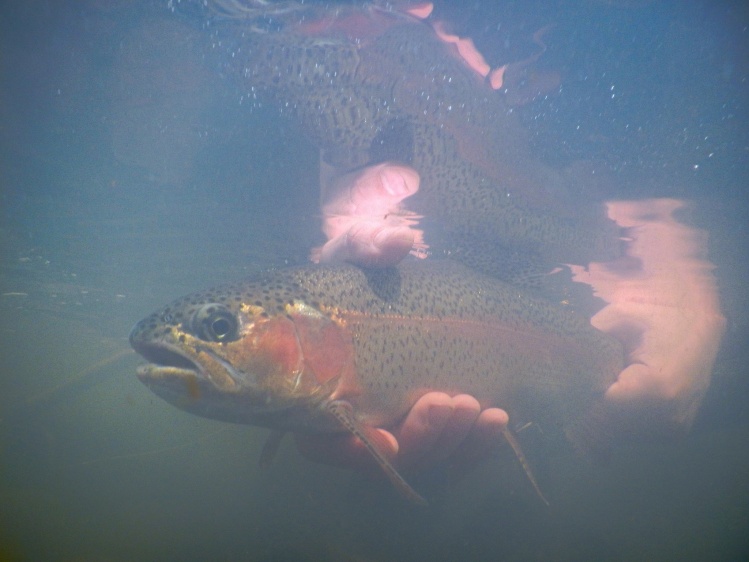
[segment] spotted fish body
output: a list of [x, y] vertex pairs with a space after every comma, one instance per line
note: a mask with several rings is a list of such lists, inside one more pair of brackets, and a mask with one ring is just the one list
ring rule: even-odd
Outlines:
[[483, 266], [471, 257], [480, 254], [482, 263], [503, 260], [509, 251], [520, 252], [543, 263], [586, 263], [591, 260], [609, 260], [618, 256], [619, 246], [614, 227], [597, 206], [579, 207], [566, 216], [559, 213], [559, 200], [539, 204], [552, 183], [563, 183], [554, 173], [530, 157], [524, 132], [498, 93], [487, 88], [463, 63], [450, 55], [429, 26], [407, 17], [370, 8], [336, 6], [335, 11], [318, 7], [294, 12], [280, 29], [262, 33], [252, 32], [246, 21], [222, 23], [215, 28], [231, 52], [226, 65], [227, 73], [236, 75], [247, 93], [269, 99], [293, 116], [331, 165], [346, 170], [387, 160], [399, 160], [414, 167], [422, 178], [419, 192], [407, 202], [408, 209], [435, 222], [446, 238], [445, 248], [472, 268]]
[[550, 426], [571, 425], [597, 403], [622, 368], [623, 354], [620, 344], [565, 308], [522, 294], [515, 289], [446, 261], [407, 262], [393, 269], [367, 271], [348, 265], [313, 266], [269, 272], [251, 280], [185, 296], [137, 323], [130, 336], [131, 345], [150, 362], [139, 369], [139, 378], [162, 398], [187, 411], [211, 418], [296, 432], [339, 432], [347, 430], [334, 408], [344, 405], [356, 427], [392, 427], [399, 423], [418, 398], [430, 391], [473, 394], [484, 407], [497, 406], [506, 409], [512, 418], [548, 421]]

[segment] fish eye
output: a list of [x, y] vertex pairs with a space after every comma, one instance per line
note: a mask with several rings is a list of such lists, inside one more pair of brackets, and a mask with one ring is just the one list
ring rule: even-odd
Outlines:
[[215, 304], [209, 304], [202, 307], [197, 311], [193, 317], [192, 327], [196, 335], [201, 339], [205, 341], [216, 342], [226, 342], [238, 340], [238, 323], [234, 315], [227, 309], [221, 305]]

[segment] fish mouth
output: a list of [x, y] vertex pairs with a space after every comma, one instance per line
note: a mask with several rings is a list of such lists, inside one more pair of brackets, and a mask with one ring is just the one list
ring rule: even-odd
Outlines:
[[156, 343], [133, 342], [133, 348], [149, 362], [139, 366], [136, 371], [137, 379], [155, 394], [166, 401], [181, 409], [203, 415], [204, 400], [211, 392], [210, 382], [201, 366], [187, 358], [183, 353], [162, 342]]
[[142, 380], [162, 379], [168, 377], [194, 377], [202, 378], [202, 368], [178, 350], [170, 346], [163, 344], [136, 342], [131, 342], [132, 346], [148, 363], [137, 368], [137, 375]]
[[200, 348], [207, 365], [189, 358], [183, 350], [171, 343], [158, 341], [143, 342], [136, 339], [130, 344], [148, 363], [139, 366], [136, 372], [138, 379], [151, 391], [165, 401], [183, 410], [204, 417], [223, 421], [278, 428], [290, 406], [276, 404], [270, 395], [264, 393], [254, 394], [252, 384], [242, 384], [241, 373], [215, 352], [207, 348]]
[[172, 387], [179, 388], [183, 385], [188, 385], [191, 395], [198, 395], [197, 389], [200, 388], [202, 393], [214, 390], [227, 392], [236, 390], [246, 378], [227, 361], [208, 347], [201, 347], [202, 360], [196, 360], [178, 346], [169, 342], [153, 341], [148, 342], [133, 340], [131, 345], [148, 363], [139, 367], [136, 372], [139, 379], [153, 390], [155, 386]]

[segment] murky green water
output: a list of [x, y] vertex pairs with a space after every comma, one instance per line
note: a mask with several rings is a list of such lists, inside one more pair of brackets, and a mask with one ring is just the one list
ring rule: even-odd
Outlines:
[[[91, 2], [74, 3], [30, 2], [0, 9], [0, 476], [0, 560], [743, 560], [749, 553], [749, 384], [747, 380], [749, 204], [746, 197], [749, 66], [746, 9], [695, 4], [686, 9], [646, 2], [615, 7], [590, 1], [573, 8], [601, 24], [589, 54], [581, 52], [592, 24], [571, 17], [572, 6], [532, 3], [525, 20], [515, 4], [476, 31], [491, 52], [497, 22], [505, 21], [513, 40], [557, 20], [560, 50], [549, 49], [549, 65], [565, 69], [569, 93], [519, 109], [545, 159], [605, 158], [616, 172], [633, 178], [628, 196], [667, 195], [696, 199], [695, 222], [708, 229], [729, 328], [716, 368], [715, 380], [692, 433], [676, 444], [638, 444], [615, 451], [609, 466], [593, 466], [532, 428], [520, 435], [552, 507], [539, 504], [510, 455], [503, 454], [454, 483], [438, 473], [415, 482], [433, 501], [427, 511], [404, 505], [384, 483], [305, 461], [288, 442], [269, 471], [256, 468], [266, 432], [192, 417], [163, 403], [138, 382], [127, 338], [132, 323], [176, 296], [266, 267], [305, 262], [310, 247], [321, 242], [317, 213], [317, 156], [288, 123], [271, 113], [239, 106], [233, 86], [217, 76], [198, 29], [158, 4]], [[490, 10], [485, 6], [465, 16], [468, 24]]]

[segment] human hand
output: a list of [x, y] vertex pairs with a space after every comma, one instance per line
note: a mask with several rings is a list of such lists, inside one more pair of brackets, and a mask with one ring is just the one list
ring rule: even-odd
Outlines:
[[[508, 415], [503, 409], [491, 408], [482, 410], [477, 400], [471, 396], [463, 394], [452, 397], [442, 392], [429, 392], [421, 397], [414, 405], [402, 423], [391, 431], [378, 429], [382, 438], [379, 442], [383, 449], [382, 453], [399, 468], [426, 469], [448, 458], [460, 459], [460, 463], [471, 464], [486, 456], [498, 442], [508, 423]], [[373, 458], [359, 439], [348, 434], [325, 434], [321, 435], [295, 434], [297, 445], [302, 454], [314, 461], [352, 469], [379, 469]]]
[[687, 204], [676, 199], [651, 199], [636, 201], [617, 201], [607, 203], [609, 217], [625, 230], [626, 253], [619, 261], [604, 263], [593, 263], [586, 267], [572, 266], [573, 278], [592, 287], [595, 293], [607, 303], [590, 321], [593, 326], [620, 339], [627, 354], [627, 364], [605, 395], [613, 434], [643, 435], [682, 433], [690, 427], [710, 382], [712, 371], [726, 323], [721, 311], [716, 280], [712, 272], [715, 266], [707, 259], [707, 233], [680, 222], [674, 215]]
[[[423, 256], [426, 246], [423, 241], [423, 232], [415, 227], [420, 217], [404, 209], [401, 202], [418, 191], [420, 180], [419, 174], [412, 168], [394, 163], [386, 162], [335, 178], [328, 177], [322, 178], [322, 199], [323, 231], [329, 240], [321, 247], [312, 249], [311, 261], [325, 263], [345, 261], [367, 267], [389, 267], [397, 264], [410, 253]], [[334, 176], [330, 170], [327, 176]]]

